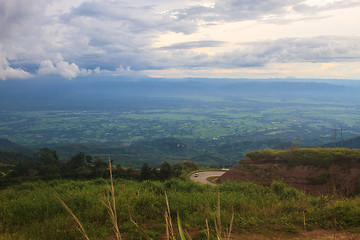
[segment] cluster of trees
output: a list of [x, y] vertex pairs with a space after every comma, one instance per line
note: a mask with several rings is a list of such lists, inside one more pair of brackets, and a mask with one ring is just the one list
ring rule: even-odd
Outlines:
[[164, 162], [161, 164], [159, 169], [153, 168], [150, 167], [148, 163], [144, 163], [141, 168], [140, 173], [139, 180], [143, 181], [146, 180], [159, 180], [164, 181], [170, 179], [174, 177], [179, 177], [183, 171], [188, 172], [196, 170], [199, 168], [197, 164], [193, 162], [187, 161], [182, 162], [171, 165], [167, 162]]
[[[49, 180], [65, 178], [70, 179], [82, 179], [105, 178], [109, 177], [109, 164], [98, 157], [93, 157], [82, 152], [72, 156], [70, 160], [66, 162], [61, 162], [55, 150], [52, 150], [48, 148], [43, 148], [38, 151], [31, 160], [24, 161], [20, 161], [14, 165], [4, 164], [3, 166], [2, 177], [0, 174], [0, 186], [5, 186], [11, 184], [25, 181], [44, 180]], [[161, 164], [159, 169], [150, 167], [148, 163], [144, 163], [140, 170], [129, 168], [124, 168], [120, 165], [113, 165], [113, 176], [116, 178], [124, 178], [134, 180], [159, 180], [164, 181], [171, 178], [180, 176], [183, 169], [190, 170], [196, 169], [199, 167], [194, 163], [190, 162], [186, 162], [170, 165], [167, 161]]]

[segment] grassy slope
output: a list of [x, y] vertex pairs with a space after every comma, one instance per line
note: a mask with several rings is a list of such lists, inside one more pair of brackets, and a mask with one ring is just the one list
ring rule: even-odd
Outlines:
[[313, 166], [322, 168], [326, 168], [333, 164], [346, 163], [353, 161], [360, 162], [360, 149], [334, 148], [297, 148], [299, 149], [287, 150], [278, 149], [276, 150], [259, 150], [250, 152], [245, 155], [250, 157], [252, 161], [257, 162], [283, 162], [289, 164], [290, 166], [305, 165]]
[[[304, 215], [306, 222], [306, 229], [331, 229], [335, 228], [360, 232], [360, 198], [346, 199], [338, 199], [326, 197], [315, 197], [307, 196], [281, 182], [272, 183], [271, 189], [248, 183], [238, 184], [225, 184], [214, 187], [207, 186], [188, 181], [172, 180], [163, 183], [159, 182], [138, 182], [119, 180], [115, 180], [115, 188], [120, 230], [125, 239], [141, 239], [140, 234], [129, 220], [129, 213], [144, 230], [155, 239], [159, 239], [165, 232], [165, 226], [164, 213], [166, 209], [164, 190], [168, 194], [173, 220], [178, 212], [186, 229], [191, 230], [201, 240], [204, 233], [205, 221], [209, 220], [210, 228], [214, 232], [214, 216], [217, 211], [217, 199], [220, 192], [222, 224], [224, 230], [229, 226], [232, 210], [235, 214], [233, 231], [237, 233], [246, 232], [264, 232], [269, 231], [294, 233], [304, 228]], [[65, 211], [56, 198], [55, 193], [59, 195], [81, 221], [91, 239], [106, 239], [111, 235], [113, 230], [106, 208], [101, 202], [106, 192], [106, 182], [102, 179], [88, 181], [77, 181], [63, 180], [48, 182], [23, 183], [0, 191], [0, 239], [82, 239], [76, 228], [72, 218]]]

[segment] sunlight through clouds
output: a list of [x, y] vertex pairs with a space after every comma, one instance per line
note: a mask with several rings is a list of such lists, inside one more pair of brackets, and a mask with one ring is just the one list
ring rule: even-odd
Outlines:
[[[360, 19], [360, 2], [356, 0], [341, 1], [305, 0], [256, 0], [252, 1], [230, 0], [217, 1], [195, 0], [171, 2], [162, 0], [147, 1], [143, 0], [127, 1], [95, 1], [81, 0], [61, 2], [40, 0], [1, 0], [0, 25], [1, 79], [26, 78], [54, 74], [69, 79], [91, 74], [99, 75], [111, 72], [119, 72], [119, 66], [132, 71], [120, 71], [130, 74], [145, 74], [150, 72], [159, 76], [165, 72], [170, 73], [176, 69], [188, 76], [207, 75], [211, 77], [215, 71], [217, 76], [232, 77], [258, 77], [258, 71], [263, 75], [286, 77], [284, 73], [273, 67], [277, 64], [292, 66], [301, 63], [313, 66], [315, 76], [328, 77], [333, 73], [334, 67], [325, 67], [345, 62], [350, 66], [360, 64], [360, 32], [358, 26]], [[345, 64], [341, 69], [341, 74], [351, 79], [358, 79], [356, 72]], [[296, 68], [292, 73], [293, 77], [303, 76], [307, 69]], [[320, 74], [315, 69], [319, 69], [319, 65], [324, 64]], [[58, 60], [54, 58], [59, 53], [63, 59]]]

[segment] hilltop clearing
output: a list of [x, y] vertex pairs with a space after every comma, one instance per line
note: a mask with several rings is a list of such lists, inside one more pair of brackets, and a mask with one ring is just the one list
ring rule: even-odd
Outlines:
[[313, 195], [334, 194], [356, 195], [360, 193], [360, 149], [330, 148], [332, 149], [325, 148], [307, 149], [299, 148], [301, 149], [283, 150], [260, 150], [247, 153], [237, 166], [229, 171], [219, 178], [220, 182], [232, 181], [241, 182], [252, 182], [268, 186], [275, 180], [282, 180], [290, 185]]

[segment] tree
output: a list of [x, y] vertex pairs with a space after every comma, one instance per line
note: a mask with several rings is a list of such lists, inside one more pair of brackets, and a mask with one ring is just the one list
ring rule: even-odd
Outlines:
[[172, 170], [171, 165], [167, 162], [163, 162], [160, 166], [160, 171], [159, 176], [160, 174], [160, 178], [162, 181], [166, 180], [170, 178], [172, 174]]
[[159, 180], [159, 170], [156, 168], [152, 168], [151, 176], [151, 180]]
[[79, 153], [72, 157], [71, 156], [71, 160], [66, 163], [68, 170], [75, 169], [86, 166], [86, 158], [84, 152], [79, 152]]
[[61, 175], [61, 164], [57, 155], [56, 150], [52, 150], [48, 148], [41, 148], [39, 152], [35, 154], [37, 158], [36, 162], [37, 162], [36, 166], [38, 171], [39, 171], [39, 176], [44, 179], [52, 179], [59, 178]]
[[105, 177], [109, 175], [108, 168], [108, 163], [104, 161], [103, 161], [98, 157], [97, 156], [93, 162], [93, 167], [94, 177]]
[[144, 163], [141, 169], [140, 176], [140, 180], [144, 181], [145, 180], [150, 180], [152, 176], [152, 172], [151, 168], [150, 168], [148, 163]]
[[89, 165], [90, 162], [92, 162], [92, 158], [91, 157], [84, 154], [84, 152], [79, 152], [79, 153], [72, 157], [71, 160], [66, 163], [66, 175], [75, 178], [87, 178], [91, 177], [92, 173], [91, 167]]
[[180, 176], [182, 171], [189, 172], [197, 170], [199, 167], [196, 163], [188, 161], [185, 161], [177, 163], [172, 166], [173, 176]]
[[60, 163], [56, 150], [52, 150], [48, 148], [41, 148], [39, 152], [35, 154], [39, 163], [45, 166], [54, 165], [59, 166], [60, 164]]
[[36, 180], [38, 177], [38, 171], [35, 166], [32, 162], [28, 161], [29, 162], [20, 162], [16, 164], [14, 169], [6, 176], [9, 178], [23, 178], [27, 180]]

